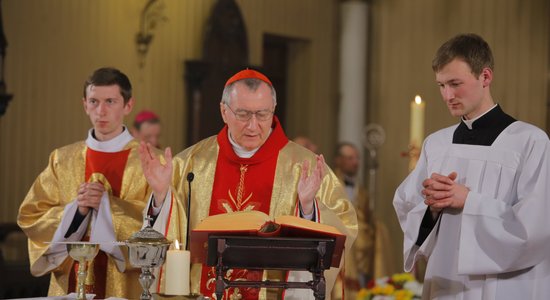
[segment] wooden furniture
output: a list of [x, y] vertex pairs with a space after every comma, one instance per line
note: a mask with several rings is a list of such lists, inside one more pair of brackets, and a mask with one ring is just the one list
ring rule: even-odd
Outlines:
[[[225, 289], [233, 287], [278, 288], [289, 288], [312, 289], [316, 299], [325, 299], [326, 289], [324, 270], [330, 269], [332, 256], [335, 249], [335, 239], [329, 238], [263, 237], [251, 236], [221, 236], [211, 235], [208, 241], [207, 265], [216, 267], [216, 297], [221, 300]], [[314, 279], [306, 282], [256, 281], [231, 281], [223, 277], [226, 271], [232, 268], [242, 268], [254, 270], [262, 270], [266, 269], [290, 271], [310, 271]]]

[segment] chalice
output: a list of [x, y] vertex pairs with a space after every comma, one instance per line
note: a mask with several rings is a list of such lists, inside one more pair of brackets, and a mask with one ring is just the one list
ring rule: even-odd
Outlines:
[[148, 225], [146, 227], [132, 235], [126, 242], [129, 252], [129, 259], [132, 266], [141, 268], [141, 273], [139, 277], [139, 281], [143, 289], [140, 300], [148, 300], [153, 299], [149, 289], [155, 278], [152, 272], [153, 268], [163, 265], [165, 259], [167, 250], [171, 243], [160, 233], [156, 231]]
[[85, 285], [85, 281], [87, 273], [87, 268], [88, 262], [92, 261], [98, 253], [100, 248], [99, 244], [87, 242], [70, 242], [66, 244], [68, 253], [70, 257], [79, 262], [78, 271], [76, 293], [76, 300], [86, 300]]

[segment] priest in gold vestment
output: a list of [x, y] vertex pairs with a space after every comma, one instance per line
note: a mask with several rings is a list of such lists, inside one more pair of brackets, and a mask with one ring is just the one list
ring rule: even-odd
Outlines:
[[[144, 212], [166, 218], [180, 209], [168, 193], [163, 205], [151, 205], [151, 212], [147, 200], [151, 190], [143, 174], [138, 153], [139, 144], [123, 124], [124, 117], [130, 113], [134, 103], [131, 93], [131, 83], [125, 74], [113, 68], [102, 68], [95, 71], [85, 83], [83, 103], [86, 114], [90, 117], [93, 127], [88, 133], [87, 139], [55, 150], [51, 153], [48, 166], [37, 178], [30, 189], [19, 210], [18, 223], [29, 238], [29, 255], [32, 274], [36, 276], [52, 273], [48, 295], [65, 295], [75, 290], [75, 266], [68, 254], [64, 244], [52, 244], [48, 242], [86, 241], [101, 242], [100, 251], [89, 269], [86, 284], [88, 290], [99, 298], [113, 297], [134, 299], [139, 297], [141, 289], [138, 279], [140, 271], [129, 265], [126, 249], [108, 242], [123, 241], [142, 228]], [[154, 228], [171, 237], [179, 235], [176, 225], [168, 228], [166, 223], [156, 222]]]
[[[259, 72], [247, 69], [230, 78], [226, 84], [220, 105], [221, 115], [226, 125], [216, 136], [209, 137], [190, 147], [173, 158], [173, 186], [178, 199], [187, 200], [188, 186], [187, 175], [193, 172], [190, 218], [191, 229], [207, 216], [238, 211], [259, 210], [273, 217], [284, 215], [295, 215], [318, 222], [334, 226], [347, 236], [346, 249], [350, 248], [356, 236], [357, 224], [355, 211], [337, 178], [325, 163], [322, 155], [317, 155], [293, 142], [288, 140], [277, 118], [273, 115], [276, 104], [275, 90], [267, 77]], [[225, 290], [224, 299], [313, 299], [312, 290], [288, 290], [284, 291], [249, 288], [231, 288]], [[215, 299], [215, 274], [213, 268], [198, 264], [191, 267], [191, 290]], [[268, 279], [296, 281], [306, 281], [300, 276], [309, 275], [293, 271], [289, 274], [235, 269], [227, 272], [225, 276], [232, 280], [257, 280]], [[338, 269], [334, 269], [325, 271], [328, 300]]]
[[[358, 218], [358, 235], [352, 248], [346, 255], [344, 272], [341, 272], [332, 294], [334, 299], [342, 299], [341, 294], [345, 295], [344, 299], [356, 299], [357, 290], [367, 287], [370, 280], [391, 275], [393, 262], [388, 253], [390, 246], [389, 234], [384, 223], [374, 218], [374, 213], [370, 207], [367, 189], [359, 182], [358, 175], [361, 160], [358, 147], [351, 142], [340, 142], [337, 147], [333, 170], [343, 185], [348, 197], [355, 207]], [[345, 293], [342, 293], [341, 289], [345, 287]]]
[[[361, 288], [366, 287], [367, 281], [374, 275], [374, 230], [372, 222], [368, 196], [366, 188], [359, 183], [358, 176], [360, 164], [360, 156], [359, 151], [354, 144], [347, 142], [340, 142], [336, 149], [336, 154], [334, 162], [334, 169], [335, 173], [342, 184], [350, 200], [355, 207], [358, 217], [358, 235], [356, 240], [350, 251], [346, 252], [345, 263], [345, 268], [340, 272], [335, 288], [332, 293], [334, 299], [355, 299], [357, 291]], [[342, 294], [342, 289], [346, 290]]]

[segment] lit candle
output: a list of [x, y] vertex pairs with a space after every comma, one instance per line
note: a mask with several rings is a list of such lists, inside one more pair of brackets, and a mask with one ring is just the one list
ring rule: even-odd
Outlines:
[[420, 151], [424, 138], [424, 118], [425, 104], [419, 95], [416, 95], [414, 101], [411, 102], [410, 132], [409, 157], [409, 171], [412, 171], [415, 167], [420, 155]]
[[174, 246], [175, 249], [168, 250], [167, 253], [165, 267], [166, 267], [165, 294], [170, 295], [190, 295], [189, 289], [190, 283], [189, 275], [190, 269], [190, 251], [180, 250], [178, 241], [176, 239]]
[[424, 136], [424, 120], [425, 104], [418, 94], [411, 103], [410, 133], [410, 146], [420, 149], [423, 142]]

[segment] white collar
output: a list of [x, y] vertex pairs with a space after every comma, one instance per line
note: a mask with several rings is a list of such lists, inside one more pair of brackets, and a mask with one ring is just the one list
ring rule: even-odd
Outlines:
[[[259, 149], [260, 147], [254, 149], [249, 151], [245, 149], [234, 141], [232, 138], [230, 133], [228, 131], [228, 137], [234, 151], [238, 157], [243, 158], [249, 158], [253, 156]], [[272, 129], [270, 129], [269, 134], [270, 135], [272, 131]]]
[[485, 115], [486, 114], [497, 106], [497, 104], [493, 104], [495, 105], [482, 114], [473, 119], [469, 119], [467, 120], [463, 118], [465, 117], [461, 117], [462, 120], [468, 128], [469, 129], [471, 130], [474, 122]]
[[86, 140], [86, 145], [90, 148], [96, 151], [106, 152], [111, 153], [120, 151], [134, 138], [129, 132], [127, 128], [123, 124], [123, 132], [117, 136], [107, 141], [99, 141], [94, 138], [93, 134], [94, 130], [93, 128], [88, 131], [88, 136]]

